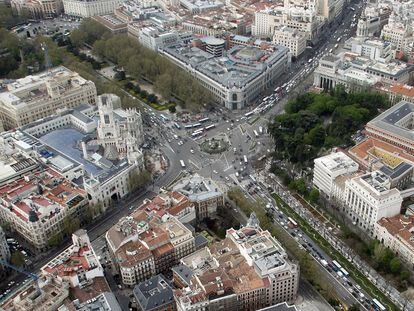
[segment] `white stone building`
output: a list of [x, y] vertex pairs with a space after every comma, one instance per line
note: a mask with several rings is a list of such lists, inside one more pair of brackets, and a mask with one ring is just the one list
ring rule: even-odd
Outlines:
[[327, 197], [331, 197], [335, 180], [338, 176], [351, 174], [356, 172], [358, 169], [358, 164], [343, 152], [335, 152], [325, 156], [314, 159], [314, 164], [313, 185], [322, 193]]
[[49, 116], [55, 114], [58, 109], [69, 108], [73, 108], [81, 104], [95, 104], [97, 93], [94, 83], [81, 77], [78, 73], [73, 72], [62, 66], [60, 66], [39, 74], [27, 76], [10, 83], [6, 84], [6, 90], [0, 93], [0, 119], [3, 125], [6, 130], [19, 127]]
[[291, 28], [287, 27], [282, 27], [274, 30], [273, 41], [274, 44], [280, 45], [284, 46], [289, 49], [292, 55], [296, 57], [300, 56], [304, 52], [306, 48], [306, 34], [301, 32], [296, 29]]
[[390, 183], [387, 177], [381, 171], [374, 171], [374, 172], [350, 179], [345, 182], [345, 200], [342, 205], [342, 210], [353, 222], [357, 226], [372, 236], [374, 233], [374, 227], [377, 221], [384, 217], [392, 217], [399, 214], [401, 209], [402, 199], [400, 191], [395, 188], [391, 189], [389, 187]]
[[89, 1], [83, 0], [63, 0], [63, 5], [65, 14], [67, 15], [86, 18], [91, 17], [97, 15], [103, 15], [113, 13], [116, 8], [122, 4], [122, 0], [93, 0]]

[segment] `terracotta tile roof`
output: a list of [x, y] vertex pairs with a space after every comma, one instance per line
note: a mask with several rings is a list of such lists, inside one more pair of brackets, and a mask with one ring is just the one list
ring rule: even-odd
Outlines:
[[139, 241], [130, 241], [121, 246], [115, 253], [118, 262], [121, 267], [134, 267], [140, 262], [144, 261], [152, 257], [152, 253]]
[[77, 298], [82, 303], [95, 297], [104, 292], [109, 292], [111, 291], [104, 277], [95, 277], [90, 285], [86, 287], [80, 288], [78, 287], [70, 288], [70, 292], [76, 300]]
[[397, 216], [386, 218], [381, 218], [378, 222], [378, 224], [386, 229], [391, 235], [400, 240], [404, 241], [405, 244], [410, 246], [414, 250], [414, 215], [395, 215]]

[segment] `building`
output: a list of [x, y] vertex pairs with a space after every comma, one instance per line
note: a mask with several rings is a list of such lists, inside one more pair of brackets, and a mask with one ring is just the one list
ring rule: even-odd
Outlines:
[[313, 185], [322, 193], [328, 197], [331, 197], [333, 189], [335, 179], [339, 176], [352, 174], [358, 171], [358, 164], [343, 152], [335, 152], [325, 156], [314, 159], [314, 164]]
[[414, 103], [414, 87], [406, 84], [399, 84], [387, 85], [385, 86], [380, 83], [375, 86], [375, 89], [379, 92], [384, 94], [388, 97], [391, 104], [393, 105], [397, 103], [402, 100], [405, 101], [409, 102]]
[[258, 310], [259, 311], [298, 311], [298, 310], [295, 305], [289, 305], [285, 302], [282, 302], [275, 305], [263, 308]]
[[[81, 303], [77, 300], [73, 301], [73, 306], [76, 311], [89, 311], [93, 310], [108, 311], [122, 311], [121, 307], [118, 302], [115, 296], [112, 292], [104, 292], [93, 298]], [[71, 310], [70, 308], [66, 309], [62, 309], [62, 311]]]
[[36, 20], [41, 19], [47, 19], [56, 17], [62, 13], [63, 7], [62, 0], [11, 0], [10, 3], [12, 10], [19, 15], [28, 13], [31, 18]]
[[195, 240], [191, 231], [173, 216], [166, 214], [159, 218], [155, 213], [139, 210], [128, 216], [123, 218], [113, 227], [106, 234], [106, 240], [109, 247], [109, 251], [125, 285], [129, 286], [133, 286], [157, 274], [163, 273], [168, 274], [172, 266], [176, 265], [179, 259], [186, 256], [195, 250]]
[[381, 38], [386, 41], [392, 43], [398, 51], [404, 50], [405, 45], [408, 38], [412, 36], [412, 29], [410, 25], [405, 25], [404, 23], [390, 19], [388, 24], [384, 26], [381, 32]]
[[156, 51], [163, 46], [177, 43], [181, 42], [186, 43], [190, 42], [193, 37], [192, 33], [188, 32], [182, 32], [166, 30], [160, 27], [150, 26], [146, 26], [148, 27], [143, 27], [138, 29], [138, 35], [137, 39], [142, 45], [152, 50]]
[[80, 229], [72, 234], [72, 245], [56, 256], [40, 269], [43, 275], [52, 275], [62, 281], [68, 283], [70, 287], [78, 287], [83, 288], [92, 282], [94, 278], [100, 277], [104, 277], [103, 268], [100, 263], [98, 257], [93, 249], [88, 236], [85, 230]]
[[116, 34], [127, 33], [128, 29], [128, 23], [118, 18], [116, 15], [112, 14], [108, 14], [106, 15], [100, 15], [94, 16], [91, 18], [106, 27], [111, 33]]
[[23, 284], [13, 293], [0, 303], [0, 310], [17, 311], [34, 311], [32, 310], [44, 311], [57, 310], [69, 296], [69, 286], [67, 283], [59, 281], [58, 279], [50, 276], [42, 277], [36, 282], [32, 280]]
[[273, 39], [273, 44], [281, 45], [289, 49], [293, 56], [297, 57], [301, 55], [305, 51], [306, 47], [306, 34], [301, 32], [296, 29], [288, 27], [282, 27], [274, 30]]
[[277, 79], [287, 71], [290, 66], [290, 55], [287, 48], [280, 46], [274, 46], [265, 50], [252, 46], [235, 46], [229, 50], [221, 57], [217, 57], [194, 46], [182, 44], [174, 44], [176, 45], [166, 46], [159, 50], [161, 54], [194, 76], [200, 83], [205, 88], [214, 96], [219, 103], [232, 110], [241, 109], [258, 98], [264, 91], [273, 86]]
[[366, 124], [366, 132], [368, 136], [387, 142], [408, 152], [409, 154], [414, 155], [414, 136], [411, 129], [411, 125], [414, 119], [414, 104], [406, 101], [400, 101], [400, 102], [387, 110]]
[[397, 215], [393, 217], [382, 218], [375, 224], [374, 231], [374, 237], [395, 253], [406, 263], [412, 268], [414, 267], [414, 215]]
[[86, 192], [82, 189], [67, 180], [61, 175], [50, 168], [43, 169], [40, 167], [21, 178], [17, 178], [0, 187], [0, 218], [2, 222], [6, 222], [10, 224], [10, 229], [18, 234], [38, 252], [44, 251], [49, 247], [48, 243], [51, 238], [64, 234], [65, 226], [65, 222], [70, 222], [75, 219], [82, 220], [85, 213], [85, 209], [88, 202]]
[[215, 0], [208, 1], [204, 0], [179, 0], [180, 5], [190, 12], [190, 13], [195, 15], [196, 14], [202, 13], [205, 11], [211, 10], [223, 6], [224, 4], [223, 2]]
[[73, 108], [81, 104], [95, 104], [96, 100], [96, 87], [92, 81], [86, 80], [76, 73], [71, 71], [63, 66], [59, 66], [45, 72], [13, 81], [12, 83], [6, 84], [5, 91], [0, 92], [0, 119], [3, 125], [6, 130], [16, 128], [55, 114], [58, 109], [69, 108]]
[[399, 214], [401, 209], [402, 199], [400, 191], [395, 188], [390, 189], [390, 182], [386, 175], [379, 171], [375, 171], [345, 181], [345, 192], [344, 196], [345, 200], [342, 205], [342, 210], [353, 223], [372, 236], [374, 233], [374, 227], [376, 222], [383, 217], [392, 217]]
[[[1, 226], [0, 227], [0, 260], [7, 261], [7, 263], [10, 259], [10, 250], [7, 242], [5, 233]], [[2, 275], [4, 276], [6, 268], [4, 265], [0, 264], [0, 276]]]
[[377, 61], [383, 63], [387, 63], [391, 61], [395, 58], [395, 51], [392, 47], [392, 45], [388, 42], [376, 39], [368, 38], [351, 38], [351, 52], [368, 58], [371, 60]]
[[176, 309], [174, 298], [173, 291], [170, 285], [166, 279], [161, 275], [157, 275], [149, 279], [140, 283], [134, 287], [133, 292], [135, 298], [138, 306], [138, 309], [142, 311], [175, 311]]
[[172, 187], [173, 190], [183, 194], [187, 197], [189, 201], [195, 205], [196, 217], [198, 221], [200, 221], [216, 212], [218, 207], [224, 206], [224, 194], [216, 183], [211, 179], [207, 179], [197, 174], [187, 177], [183, 178], [176, 183]]
[[98, 15], [104, 15], [113, 13], [115, 9], [121, 5], [122, 1], [120, 0], [94, 0], [90, 1], [80, 0], [62, 0], [65, 14], [67, 15], [86, 18], [91, 17]]
[[230, 310], [257, 310], [264, 307], [271, 306], [277, 303], [287, 301], [291, 303], [295, 300], [299, 281], [299, 266], [287, 260], [287, 254], [281, 246], [268, 231], [263, 231], [259, 228], [250, 224], [239, 230], [229, 229], [224, 240], [213, 244], [210, 248], [204, 248], [182, 259], [179, 267], [173, 269], [173, 278], [177, 286], [182, 287], [174, 291], [175, 300], [177, 305], [177, 310], [198, 310], [202, 309], [209, 310], [219, 309]]

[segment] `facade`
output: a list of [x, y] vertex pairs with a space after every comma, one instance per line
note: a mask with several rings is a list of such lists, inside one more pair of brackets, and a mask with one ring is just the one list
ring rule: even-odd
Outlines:
[[118, 18], [116, 15], [112, 14], [107, 14], [109, 15], [101, 15], [93, 16], [92, 19], [98, 22], [107, 28], [111, 33], [116, 34], [127, 33], [128, 29], [128, 24], [124, 21]]
[[381, 32], [381, 38], [386, 41], [392, 43], [398, 51], [404, 50], [405, 45], [408, 38], [412, 36], [412, 29], [410, 25], [406, 25], [402, 22], [390, 20], [390, 22], [384, 26]]
[[372, 236], [374, 233], [374, 227], [376, 222], [383, 217], [392, 217], [399, 214], [401, 209], [402, 199], [400, 191], [395, 188], [390, 189], [390, 182], [386, 175], [379, 171], [376, 171], [371, 173], [367, 173], [361, 176], [355, 177], [345, 182], [345, 191], [344, 200], [342, 207], [343, 212], [352, 220], [354, 224]]
[[186, 196], [190, 202], [195, 205], [196, 217], [198, 221], [210, 216], [216, 212], [218, 207], [224, 206], [224, 194], [219, 187], [214, 181], [210, 179], [206, 179], [197, 174], [191, 175], [193, 176], [183, 178], [176, 183], [172, 187], [173, 190], [182, 194]]
[[281, 246], [268, 231], [263, 231], [258, 227], [254, 227], [249, 224], [240, 230], [229, 229], [225, 239], [186, 257], [181, 260], [182, 265], [173, 269], [173, 278], [177, 286], [182, 287], [174, 291], [175, 300], [177, 305], [177, 310], [213, 310], [217, 309], [232, 310], [256, 310], [282, 302], [287, 301], [291, 303], [295, 300], [299, 281], [299, 266], [287, 260], [287, 255]]
[[18, 234], [37, 251], [43, 251], [47, 249], [49, 240], [56, 235], [63, 233], [65, 220], [70, 222], [73, 219], [82, 219], [88, 202], [86, 192], [82, 189], [68, 181], [61, 175], [49, 168], [44, 169], [40, 168], [21, 178], [17, 178], [0, 187], [0, 221], [9, 223], [11, 230]]
[[140, 311], [175, 311], [176, 309], [174, 298], [173, 291], [170, 285], [165, 278], [161, 275], [157, 275], [147, 280], [140, 283], [134, 287], [133, 293], [138, 305]]
[[104, 277], [103, 269], [96, 254], [93, 249], [88, 236], [85, 230], [80, 229], [72, 234], [72, 245], [59, 254], [41, 268], [41, 273], [44, 275], [52, 275], [56, 277], [61, 281], [65, 281], [71, 287], [78, 287], [82, 288], [92, 282], [94, 278], [100, 277]]
[[351, 44], [351, 52], [368, 58], [371, 60], [377, 61], [383, 63], [387, 63], [391, 61], [395, 58], [395, 51], [392, 46], [389, 42], [385, 42], [381, 40], [368, 38], [353, 38]]
[[368, 136], [387, 142], [408, 152], [409, 154], [414, 155], [414, 137], [411, 128], [412, 121], [414, 117], [414, 104], [406, 101], [400, 101], [400, 102], [387, 110], [366, 124], [366, 131]]
[[191, 231], [173, 216], [166, 214], [159, 218], [154, 212], [139, 210], [130, 215], [122, 219], [106, 233], [106, 239], [111, 256], [118, 269], [124, 284], [128, 286], [133, 286], [157, 274], [164, 273], [169, 273], [169, 271], [181, 258], [186, 256], [195, 250], [195, 241]]
[[[0, 228], [0, 260], [6, 261], [8, 262], [10, 258], [10, 250], [7, 242], [5, 233], [2, 228], [1, 226]], [[4, 265], [0, 264], [0, 277], [5, 272], [6, 268]]]
[[137, 38], [140, 43], [151, 50], [158, 51], [158, 49], [166, 45], [174, 44], [180, 42], [188, 43], [193, 38], [192, 33], [188, 32], [184, 32], [170, 31], [164, 30], [161, 28], [153, 26], [148, 26], [146, 27], [139, 28], [138, 32], [138, 36]]
[[374, 233], [374, 237], [395, 253], [406, 263], [412, 268], [414, 267], [414, 215], [397, 215], [393, 217], [382, 218], [375, 224]]
[[34, 76], [29, 76], [16, 80], [12, 83], [6, 84], [6, 91], [0, 92], [0, 118], [6, 130], [16, 128], [55, 114], [58, 109], [69, 108], [73, 108], [81, 104], [94, 104], [96, 101], [96, 89], [94, 83], [83, 78], [78, 74], [64, 67], [60, 66]]
[[61, 14], [63, 7], [62, 0], [11, 0], [10, 3], [13, 11], [20, 15], [27, 12], [32, 19], [37, 19], [53, 18]]
[[338, 176], [352, 174], [358, 171], [358, 164], [345, 154], [342, 152], [336, 152], [330, 154], [326, 156], [320, 157], [314, 160], [314, 166], [313, 185], [321, 192], [328, 197], [331, 197], [332, 192], [332, 188], [335, 180]]
[[273, 44], [281, 45], [289, 49], [293, 56], [297, 57], [301, 55], [305, 51], [306, 47], [306, 35], [296, 29], [291, 28], [287, 27], [282, 27], [275, 30], [273, 36]]
[[90, 1], [80, 0], [62, 0], [65, 14], [67, 15], [86, 18], [91, 17], [98, 15], [104, 15], [113, 13], [116, 8], [121, 5], [122, 1], [118, 0], [94, 0]]
[[246, 105], [259, 97], [262, 92], [273, 86], [276, 80], [287, 71], [290, 66], [290, 55], [287, 48], [280, 46], [274, 46], [266, 50], [262, 50], [253, 46], [241, 47], [243, 46], [235, 46], [226, 52], [224, 56], [219, 58], [194, 46], [182, 44], [177, 44], [160, 48], [160, 53], [185, 70], [193, 75], [200, 83], [204, 87], [214, 95], [216, 100], [230, 110], [243, 109]]

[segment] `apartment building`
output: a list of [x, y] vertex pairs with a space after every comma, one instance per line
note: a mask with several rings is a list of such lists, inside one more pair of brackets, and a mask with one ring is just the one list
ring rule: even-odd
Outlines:
[[236, 46], [226, 51], [222, 57], [217, 57], [197, 47], [190, 45], [180, 44], [176, 44], [171, 46], [167, 46], [160, 49], [160, 53], [185, 70], [193, 75], [200, 83], [204, 87], [216, 98], [216, 101], [220, 103], [230, 110], [241, 109], [258, 98], [264, 91], [273, 86], [277, 79], [287, 71], [290, 66], [290, 55], [287, 48], [280, 46], [273, 46], [265, 50], [252, 46]]
[[414, 137], [411, 129], [414, 116], [414, 104], [406, 101], [401, 101], [396, 104], [366, 124], [366, 131], [368, 136], [384, 141], [402, 149], [414, 156]]
[[392, 217], [399, 214], [401, 209], [402, 199], [400, 191], [395, 188], [390, 188], [390, 182], [386, 175], [380, 171], [375, 171], [350, 179], [345, 182], [345, 200], [342, 205], [342, 210], [353, 223], [372, 236], [374, 232], [375, 223], [383, 217]]
[[329, 198], [332, 194], [335, 179], [339, 176], [352, 174], [358, 171], [358, 164], [343, 152], [334, 152], [330, 154], [322, 157], [314, 159], [314, 164], [313, 185], [322, 193]]
[[173, 191], [179, 192], [187, 197], [190, 202], [194, 204], [197, 220], [200, 221], [216, 212], [218, 207], [224, 206], [224, 193], [216, 183], [212, 179], [208, 179], [196, 174], [186, 177], [184, 177], [172, 186]]
[[94, 0], [90, 1], [80, 0], [62, 0], [65, 14], [67, 15], [86, 18], [91, 17], [98, 15], [104, 15], [113, 13], [116, 8], [122, 4], [122, 0]]
[[413, 35], [411, 26], [402, 22], [390, 19], [388, 24], [384, 26], [381, 32], [381, 38], [386, 41], [392, 43], [398, 51], [403, 51], [405, 46], [408, 39]]
[[3, 125], [6, 130], [16, 128], [55, 114], [58, 109], [69, 108], [73, 108], [81, 104], [95, 104], [97, 95], [94, 83], [83, 78], [77, 73], [71, 71], [63, 66], [59, 66], [48, 71], [36, 75], [30, 76], [13, 81], [5, 86], [5, 91], [0, 92], [0, 119]]
[[176, 307], [174, 299], [172, 287], [165, 278], [161, 275], [157, 275], [149, 279], [140, 283], [134, 287], [133, 292], [134, 296], [141, 311], [175, 311]]
[[113, 261], [119, 270], [123, 283], [128, 286], [133, 286], [157, 274], [163, 273], [168, 274], [170, 270], [181, 258], [186, 256], [195, 250], [195, 240], [191, 231], [173, 216], [166, 214], [159, 218], [154, 212], [148, 212], [144, 210], [139, 210], [130, 215], [122, 219], [106, 233], [106, 238]]
[[193, 36], [192, 32], [182, 32], [167, 30], [161, 27], [151, 26], [148, 26], [140, 28], [139, 27], [137, 39], [142, 45], [154, 51], [158, 51], [159, 48], [164, 46], [173, 44], [179, 42], [189, 43]]
[[358, 37], [350, 39], [350, 43], [351, 47], [350, 49], [352, 53], [358, 54], [360, 56], [366, 57], [371, 60], [377, 61], [381, 63], [388, 63], [395, 58], [395, 50], [389, 42], [384, 41], [376, 39], [368, 38], [359, 38]]
[[296, 57], [300, 56], [306, 49], [306, 34], [301, 32], [296, 29], [288, 27], [282, 27], [274, 30], [273, 38], [272, 42], [275, 44], [284, 46], [284, 47], [288, 48], [292, 55]]
[[174, 295], [178, 310], [222, 309], [229, 310], [256, 310], [282, 302], [293, 302], [296, 297], [299, 279], [299, 266], [288, 260], [286, 252], [268, 231], [263, 231], [257, 226], [253, 226], [250, 221], [247, 225], [239, 230], [229, 229], [224, 240], [215, 243], [208, 248], [202, 249], [182, 259], [179, 267], [173, 269], [173, 278], [176, 285], [181, 288], [174, 291]]
[[391, 250], [407, 264], [412, 268], [414, 268], [414, 215], [400, 215], [400, 214], [393, 217], [382, 218], [375, 224], [374, 231], [374, 237], [380, 241], [383, 245]]
[[76, 287], [83, 288], [87, 285], [92, 282], [94, 278], [100, 277], [104, 277], [104, 271], [99, 261], [98, 257], [93, 249], [88, 236], [85, 230], [80, 229], [72, 234], [72, 245], [56, 256], [41, 268], [41, 274], [46, 276], [51, 275], [57, 277], [60, 281], [64, 281], [68, 283], [71, 288]]
[[43, 19], [54, 18], [62, 13], [63, 7], [62, 0], [11, 0], [10, 3], [12, 10], [19, 15], [24, 14], [29, 14], [30, 18], [38, 20], [39, 19]]
[[[0, 260], [1, 260], [9, 262], [10, 258], [10, 250], [7, 242], [5, 233], [0, 225]], [[5, 271], [7, 268], [3, 265], [0, 262], [0, 276], [4, 276]]]
[[59, 234], [62, 234], [64, 229], [64, 222], [73, 219], [82, 219], [85, 212], [85, 208], [88, 202], [86, 192], [82, 189], [68, 181], [61, 175], [49, 168], [40, 168], [23, 177], [15, 179], [0, 187], [0, 220], [10, 224], [10, 229], [19, 235], [38, 252], [42, 252], [48, 248], [49, 239]]

